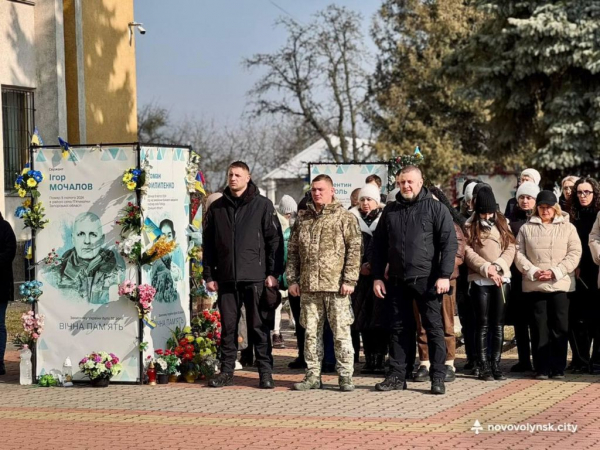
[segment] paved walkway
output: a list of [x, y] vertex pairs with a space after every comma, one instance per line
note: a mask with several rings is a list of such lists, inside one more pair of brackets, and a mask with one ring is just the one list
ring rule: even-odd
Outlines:
[[[504, 382], [482, 382], [468, 376], [459, 375], [456, 381], [448, 384], [446, 396], [429, 395], [429, 383], [411, 383], [407, 391], [386, 393], [374, 392], [373, 385], [381, 379], [374, 377], [355, 377], [356, 391], [344, 394], [337, 390], [337, 376], [324, 376], [324, 389], [320, 391], [298, 392], [290, 390], [292, 383], [302, 378], [302, 372], [287, 369], [287, 364], [295, 355], [295, 349], [275, 350], [277, 388], [273, 391], [257, 390], [257, 374], [253, 369], [236, 372], [235, 387], [211, 389], [200, 383], [190, 384], [181, 383], [157, 386], [112, 385], [104, 389], [77, 387], [66, 389], [18, 385], [18, 354], [14, 351], [8, 352], [8, 375], [0, 378], [0, 449], [187, 449], [402, 449], [495, 449], [598, 448], [600, 439], [600, 378], [587, 375], [568, 375], [565, 381], [537, 381], [524, 377], [515, 376]], [[526, 427], [571, 424], [578, 426], [576, 431], [499, 431], [488, 429], [489, 425]], [[473, 429], [476, 420], [483, 428], [477, 435]], [[504, 360], [506, 370], [515, 360]]]

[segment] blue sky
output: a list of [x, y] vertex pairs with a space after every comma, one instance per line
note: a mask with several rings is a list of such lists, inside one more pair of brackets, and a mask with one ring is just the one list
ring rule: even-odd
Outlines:
[[[242, 59], [253, 54], [274, 51], [285, 42], [286, 35], [282, 29], [273, 27], [275, 20], [284, 13], [278, 6], [288, 12], [294, 19], [304, 23], [310, 21], [310, 15], [332, 3], [322, 0], [135, 0], [135, 20], [143, 23], [148, 32], [144, 36], [136, 35], [138, 102], [140, 106], [152, 102], [170, 109], [172, 119], [177, 120], [185, 116], [212, 119], [221, 124], [233, 124], [238, 121], [246, 106], [246, 94], [260, 75], [257, 71], [250, 72], [241, 66]], [[361, 13], [364, 19], [364, 31], [369, 43], [368, 30], [373, 15], [381, 4], [381, 0], [339, 0], [335, 3]]]

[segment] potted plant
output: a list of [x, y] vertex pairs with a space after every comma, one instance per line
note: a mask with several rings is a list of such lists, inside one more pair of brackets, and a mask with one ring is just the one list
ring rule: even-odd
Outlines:
[[107, 387], [111, 378], [122, 371], [122, 367], [117, 356], [111, 353], [101, 351], [99, 352], [94, 352], [84, 357], [79, 363], [79, 368], [84, 375], [90, 378], [92, 387]]
[[181, 361], [176, 354], [172, 351], [168, 349], [164, 350], [163, 349], [159, 349], [154, 352], [159, 356], [156, 358], [164, 361], [167, 365], [166, 372], [168, 376], [168, 380], [171, 382], [177, 382], [178, 378], [180, 374], [179, 370], [181, 363]]

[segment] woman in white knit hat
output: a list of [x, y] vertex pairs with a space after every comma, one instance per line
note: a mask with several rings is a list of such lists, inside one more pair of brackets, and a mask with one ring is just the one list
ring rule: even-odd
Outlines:
[[[535, 169], [531, 168], [527, 168], [521, 172], [518, 182], [518, 186], [526, 182], [530, 182], [539, 187], [541, 180], [541, 176], [539, 172]], [[509, 199], [507, 203], [504, 215], [508, 218], [512, 216], [514, 210], [517, 206], [517, 197]]]
[[[514, 263], [511, 265], [512, 281], [511, 295], [507, 305], [505, 324], [514, 326], [518, 357], [518, 362], [510, 368], [510, 372], [527, 372], [533, 370], [531, 359], [532, 355], [531, 342], [533, 313], [531, 304], [523, 294], [522, 289], [522, 275]], [[520, 185], [516, 194], [518, 204], [509, 220], [509, 225], [514, 236], [518, 236], [520, 229], [529, 219], [535, 210], [536, 198], [540, 191], [539, 187], [534, 182], [525, 182]]]
[[354, 336], [355, 354], [358, 355], [360, 348], [360, 341], [357, 336], [359, 331], [362, 335], [366, 363], [360, 373], [385, 373], [384, 365], [387, 348], [388, 334], [378, 326], [379, 318], [379, 313], [377, 309], [379, 302], [374, 302], [374, 297], [372, 289], [373, 281], [369, 259], [370, 254], [369, 247], [373, 233], [376, 228], [384, 206], [380, 202], [380, 191], [375, 184], [366, 184], [359, 192], [359, 206], [350, 210], [358, 219], [363, 239], [363, 257], [360, 275], [355, 292], [352, 296], [352, 302], [355, 318], [352, 328]]

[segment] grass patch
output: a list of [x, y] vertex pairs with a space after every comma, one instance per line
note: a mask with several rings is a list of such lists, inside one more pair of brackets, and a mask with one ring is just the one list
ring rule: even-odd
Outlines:
[[11, 342], [15, 335], [23, 331], [21, 319], [21, 315], [26, 312], [32, 308], [28, 305], [23, 303], [17, 302], [9, 302], [6, 315], [6, 324], [8, 336], [8, 342]]

